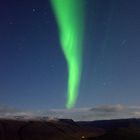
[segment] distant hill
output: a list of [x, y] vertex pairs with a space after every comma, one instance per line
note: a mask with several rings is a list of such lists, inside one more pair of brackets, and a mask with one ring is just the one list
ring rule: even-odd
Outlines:
[[84, 140], [82, 139], [89, 140], [140, 140], [140, 119], [126, 119], [110, 120], [94, 121], [80, 122], [76, 122], [70, 119], [53, 119], [47, 118], [33, 119], [15, 118], [13, 119], [0, 119], [0, 140]]

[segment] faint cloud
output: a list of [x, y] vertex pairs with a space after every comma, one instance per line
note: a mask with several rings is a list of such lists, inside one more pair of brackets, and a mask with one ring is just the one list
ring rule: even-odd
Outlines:
[[132, 113], [134, 114], [133, 115], [137, 117], [140, 117], [140, 112], [136, 111]]
[[107, 112], [115, 112], [124, 111], [122, 110], [126, 109], [126, 107], [122, 105], [118, 104], [119, 105], [103, 105], [95, 107], [90, 109], [90, 111], [94, 111]]
[[0, 115], [3, 115], [7, 113], [15, 113], [17, 110], [15, 108], [8, 106], [4, 105], [0, 105]]
[[0, 106], [0, 117], [2, 118], [6, 118], [23, 119], [43, 119], [50, 120], [56, 118], [72, 119], [76, 121], [86, 121], [103, 120], [114, 119], [133, 118], [139, 118], [140, 116], [140, 106], [126, 106], [119, 104], [115, 105], [103, 105], [97, 106], [90, 108], [79, 108], [70, 110], [64, 109], [55, 109], [45, 110], [27, 111], [23, 111], [12, 107], [6, 106]]
[[16, 118], [21, 117], [34, 117], [35, 116], [32, 112], [26, 111], [24, 111], [17, 109], [16, 108], [4, 105], [0, 105], [0, 118], [3, 118], [16, 117], [14, 118], [18, 117]]

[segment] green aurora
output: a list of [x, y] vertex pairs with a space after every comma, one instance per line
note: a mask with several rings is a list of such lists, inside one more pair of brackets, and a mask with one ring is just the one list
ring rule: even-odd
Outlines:
[[62, 50], [66, 59], [68, 68], [68, 87], [67, 100], [66, 107], [69, 109], [73, 108], [76, 102], [78, 95], [80, 82], [82, 69], [82, 55], [83, 51], [82, 47], [83, 43], [84, 21], [84, 0], [50, 0], [52, 5], [53, 10], [57, 20], [59, 31], [60, 42], [61, 44]]

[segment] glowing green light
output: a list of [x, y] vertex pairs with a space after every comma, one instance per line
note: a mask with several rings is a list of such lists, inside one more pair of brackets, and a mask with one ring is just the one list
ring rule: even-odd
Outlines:
[[73, 107], [74, 107], [78, 94], [79, 85], [81, 76], [82, 62], [82, 47], [84, 20], [84, 0], [51, 0], [51, 2], [56, 18], [58, 23], [60, 40], [63, 52], [65, 56], [67, 62], [68, 68], [68, 95], [66, 107], [69, 109]]

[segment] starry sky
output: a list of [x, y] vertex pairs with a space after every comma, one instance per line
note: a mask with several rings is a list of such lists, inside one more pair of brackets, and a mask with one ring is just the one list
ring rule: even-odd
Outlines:
[[[0, 3], [0, 104], [3, 104], [24, 109], [34, 109], [65, 108], [67, 88], [67, 64], [60, 46], [59, 33], [55, 17], [49, 0], [1, 0]], [[140, 105], [139, 101], [140, 99], [140, 39], [140, 0], [85, 0], [85, 28], [83, 44], [83, 67], [78, 100], [77, 99], [76, 108], [83, 107], [91, 107], [96, 105], [109, 104]]]

